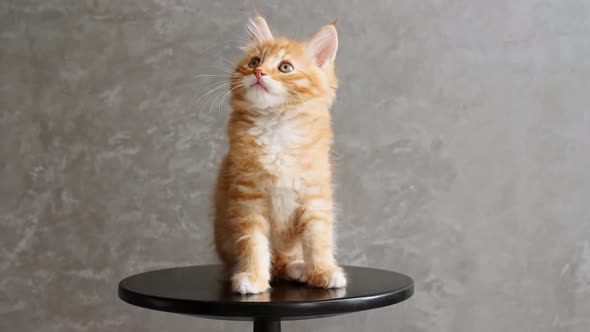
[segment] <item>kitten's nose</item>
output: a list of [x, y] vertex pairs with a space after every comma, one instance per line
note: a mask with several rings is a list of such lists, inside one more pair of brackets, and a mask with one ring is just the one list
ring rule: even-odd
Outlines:
[[267, 74], [263, 72], [261, 68], [255, 68], [254, 71], [254, 73], [257, 79], [259, 80], [261, 77], [262, 76], [267, 75]]

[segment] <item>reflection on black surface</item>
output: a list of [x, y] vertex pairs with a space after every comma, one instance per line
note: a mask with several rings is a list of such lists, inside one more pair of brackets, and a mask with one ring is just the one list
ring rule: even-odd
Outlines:
[[346, 288], [330, 289], [316, 288], [308, 286], [304, 284], [280, 280], [272, 283], [269, 291], [263, 293], [243, 295], [232, 292], [230, 283], [226, 281], [219, 282], [219, 289], [220, 299], [224, 301], [241, 302], [293, 302], [330, 300], [340, 298], [346, 296]]
[[176, 301], [217, 302], [232, 302], [236, 303], [253, 302], [263, 303], [270, 302], [281, 302], [286, 303], [309, 302], [338, 299], [362, 298], [395, 294], [413, 288], [413, 281], [408, 277], [395, 272], [358, 267], [344, 266], [348, 281], [347, 287], [340, 289], [326, 289], [310, 287], [304, 284], [280, 280], [271, 283], [272, 288], [267, 292], [260, 294], [245, 296], [232, 293], [229, 277], [223, 270], [221, 266], [211, 265], [183, 267], [147, 272], [126, 278], [121, 282], [120, 287], [134, 297], [139, 299], [154, 297], [172, 303]]
[[413, 280], [407, 276], [389, 271], [361, 267], [343, 266], [348, 279], [348, 287], [340, 289], [328, 289], [314, 288], [304, 284], [285, 281], [274, 281], [269, 291], [261, 294], [243, 296], [232, 292], [229, 277], [218, 264], [175, 268], [146, 272], [126, 278], [119, 283], [119, 297], [130, 304], [150, 309], [215, 318], [244, 320], [256, 317], [273, 317], [277, 319], [305, 319], [330, 316], [381, 307], [401, 302], [412, 296], [414, 289]]

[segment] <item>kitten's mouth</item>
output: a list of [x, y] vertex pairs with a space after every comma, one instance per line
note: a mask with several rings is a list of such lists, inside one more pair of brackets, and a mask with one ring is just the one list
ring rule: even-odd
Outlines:
[[252, 88], [257, 89], [262, 89], [267, 92], [268, 92], [268, 89], [264, 86], [262, 82], [259, 81], [255, 83], [252, 87]]

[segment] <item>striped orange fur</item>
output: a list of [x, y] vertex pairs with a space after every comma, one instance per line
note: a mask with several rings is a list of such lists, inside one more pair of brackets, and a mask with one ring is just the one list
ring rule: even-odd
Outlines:
[[220, 167], [215, 195], [215, 241], [217, 253], [232, 275], [232, 290], [243, 294], [267, 291], [272, 276], [304, 282], [317, 287], [334, 288], [346, 286], [346, 278], [333, 257], [333, 206], [330, 152], [333, 137], [329, 112], [334, 99], [337, 82], [334, 72], [334, 60], [338, 44], [336, 28], [333, 24], [325, 26], [313, 37], [305, 42], [273, 37], [265, 20], [259, 15], [249, 22], [250, 42], [245, 48], [245, 55], [237, 64], [230, 80], [232, 113], [228, 124], [229, 150]]

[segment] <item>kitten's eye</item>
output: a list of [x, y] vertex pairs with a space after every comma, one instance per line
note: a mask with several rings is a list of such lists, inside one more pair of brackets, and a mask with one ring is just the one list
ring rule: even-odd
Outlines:
[[284, 73], [288, 73], [294, 70], [293, 66], [288, 62], [283, 62], [279, 65], [278, 70]]
[[259, 65], [260, 63], [260, 58], [256, 57], [255, 57], [248, 63], [248, 67], [253, 68]]

